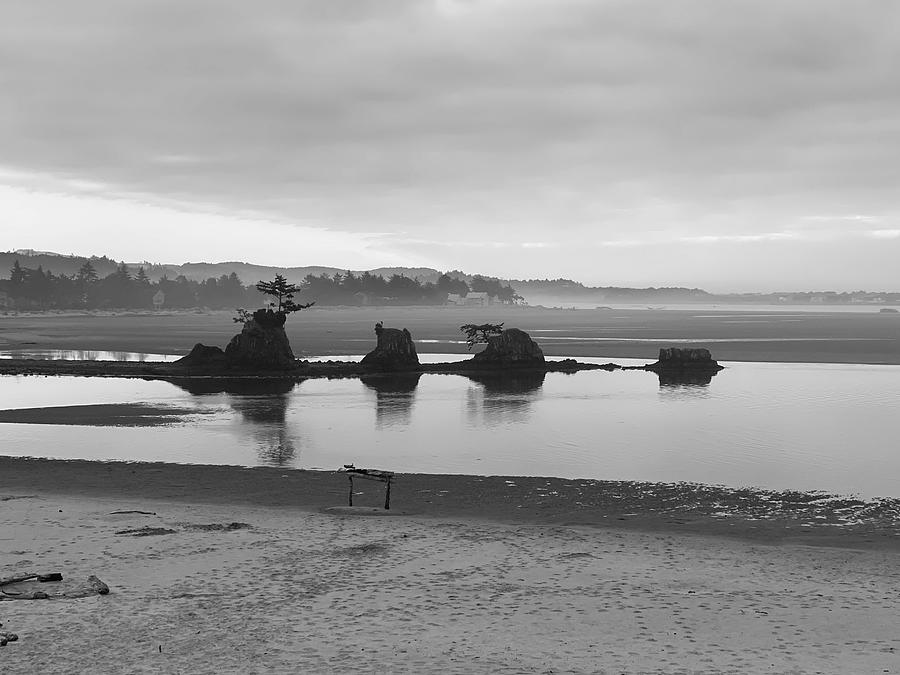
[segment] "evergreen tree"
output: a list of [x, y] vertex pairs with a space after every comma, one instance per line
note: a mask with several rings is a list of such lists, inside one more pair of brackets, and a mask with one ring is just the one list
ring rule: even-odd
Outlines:
[[302, 304], [298, 304], [293, 301], [294, 294], [299, 293], [301, 289], [298, 285], [288, 283], [285, 277], [277, 273], [274, 280], [270, 282], [266, 281], [259, 281], [256, 285], [256, 290], [273, 298], [268, 304], [275, 313], [287, 314], [305, 309], [316, 303]]
[[95, 268], [88, 259], [80, 268], [77, 274], [77, 279], [84, 284], [92, 284], [98, 281], [98, 275]]
[[149, 287], [150, 283], [150, 279], [147, 275], [143, 266], [140, 266], [138, 271], [135, 277], [135, 282], [139, 285], [143, 287]]
[[24, 283], [26, 276], [25, 270], [21, 266], [18, 259], [16, 259], [11, 270], [10, 279], [13, 290], [19, 289]]

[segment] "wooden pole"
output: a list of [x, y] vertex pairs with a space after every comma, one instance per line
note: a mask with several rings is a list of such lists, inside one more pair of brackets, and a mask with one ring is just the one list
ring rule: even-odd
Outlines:
[[385, 510], [389, 510], [390, 508], [391, 481], [392, 477], [388, 476], [386, 480], [386, 486], [385, 507], [384, 505]]
[[353, 505], [353, 479], [352, 475], [348, 475], [350, 488], [349, 491], [349, 506], [352, 507]]

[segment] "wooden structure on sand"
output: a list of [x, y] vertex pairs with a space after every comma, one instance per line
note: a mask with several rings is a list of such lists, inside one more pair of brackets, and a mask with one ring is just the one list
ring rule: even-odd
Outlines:
[[354, 477], [370, 480], [374, 480], [384, 482], [386, 486], [384, 509], [389, 511], [390, 507], [391, 484], [394, 477], [394, 472], [373, 469], [357, 468], [352, 464], [345, 464], [341, 470], [348, 474], [349, 482], [349, 506], [353, 507], [353, 481]]

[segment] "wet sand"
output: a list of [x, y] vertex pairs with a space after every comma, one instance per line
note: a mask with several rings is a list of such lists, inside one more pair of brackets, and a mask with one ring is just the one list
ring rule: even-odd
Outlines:
[[[406, 327], [411, 331], [420, 353], [466, 353], [459, 327], [463, 323], [504, 322], [507, 327], [518, 327], [530, 333], [548, 356], [560, 356], [656, 359], [660, 347], [686, 345], [709, 347], [717, 360], [900, 364], [900, 314], [869, 312], [748, 311], [611, 309], [607, 310], [561, 310], [506, 306], [485, 308], [403, 307], [377, 308], [314, 308], [292, 315], [285, 326], [297, 357], [367, 353], [374, 345], [373, 325], [380, 320], [388, 327]], [[237, 330], [229, 312], [136, 313], [0, 315], [0, 349], [72, 349], [187, 354], [196, 342], [224, 347]]]
[[894, 538], [873, 545], [856, 533], [830, 547], [825, 526], [806, 528], [824, 536], [799, 544], [786, 523], [773, 523], [761, 535], [744, 522], [732, 536], [699, 535], [674, 522], [628, 522], [635, 501], [593, 507], [584, 522], [572, 521], [573, 501], [565, 497], [520, 509], [522, 493], [499, 477], [485, 489], [472, 486], [472, 477], [401, 476], [396, 485], [394, 517], [371, 517], [383, 487], [366, 483], [356, 509], [325, 509], [346, 503], [346, 475], [318, 472], [2, 459], [0, 470], [0, 569], [10, 572], [60, 572], [71, 580], [95, 574], [112, 588], [109, 595], [75, 599], [0, 602], [0, 622], [21, 639], [0, 649], [4, 673], [138, 672], [333, 673], [357, 672], [450, 673], [897, 672], [900, 643], [893, 625], [900, 582]]

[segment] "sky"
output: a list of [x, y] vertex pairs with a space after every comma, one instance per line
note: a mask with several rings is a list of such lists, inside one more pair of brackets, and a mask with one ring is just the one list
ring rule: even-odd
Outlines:
[[900, 4], [892, 0], [318, 0], [78, 0], [4, 0], [0, 5], [0, 246], [169, 263], [236, 260], [282, 266], [324, 265], [355, 269], [400, 265], [455, 269], [507, 278], [572, 278], [592, 285], [701, 287], [713, 291], [900, 289]]

